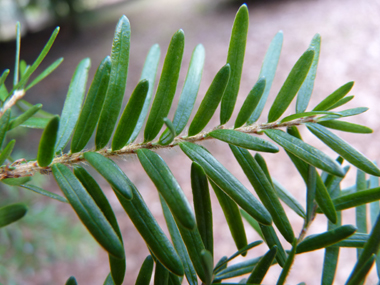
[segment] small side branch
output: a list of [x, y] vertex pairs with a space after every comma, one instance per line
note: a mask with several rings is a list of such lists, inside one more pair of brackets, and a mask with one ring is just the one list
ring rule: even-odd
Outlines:
[[[171, 148], [177, 145], [181, 142], [198, 142], [209, 139], [215, 139], [207, 135], [210, 132], [203, 132], [197, 135], [189, 137], [183, 136], [177, 136], [170, 145], [161, 145], [156, 142], [142, 143], [133, 143], [126, 146], [119, 150], [115, 151], [106, 148], [96, 151], [98, 153], [106, 157], [117, 157], [134, 153], [140, 148], [156, 149]], [[0, 180], [8, 178], [17, 178], [36, 175], [34, 174], [38, 172], [43, 174], [47, 174], [51, 172], [51, 167], [39, 167], [37, 161], [31, 161], [27, 162], [18, 160], [18, 162], [0, 168]], [[254, 134], [259, 134], [266, 129], [274, 129], [300, 125], [309, 122], [315, 122], [315, 116], [310, 116], [283, 123], [274, 122], [242, 127], [235, 129], [236, 131]], [[62, 154], [54, 158], [51, 164], [60, 163], [72, 167], [76, 164], [79, 164], [85, 162], [84, 155], [85, 151], [82, 152]], [[224, 128], [220, 126], [216, 128]], [[91, 152], [95, 150], [87, 150]]]
[[18, 100], [22, 99], [25, 94], [25, 90], [23, 89], [21, 90], [16, 90], [10, 98], [10, 99], [6, 101], [1, 111], [0, 112], [0, 119], [4, 113], [14, 105], [15, 105]]

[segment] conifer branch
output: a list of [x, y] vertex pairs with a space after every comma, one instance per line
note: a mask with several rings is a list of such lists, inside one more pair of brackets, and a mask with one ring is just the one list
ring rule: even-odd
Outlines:
[[[133, 143], [128, 145], [117, 151], [113, 151], [109, 148], [104, 148], [95, 152], [107, 157], [111, 158], [135, 153], [136, 150], [144, 148], [151, 149], [156, 149], [171, 148], [177, 145], [181, 142], [192, 142], [194, 143], [209, 139], [214, 139], [210, 136], [208, 136], [209, 132], [204, 132], [190, 137], [184, 136], [178, 136], [168, 145], [161, 145], [156, 142], [140, 143]], [[23, 159], [19, 159], [13, 163], [0, 168], [0, 180], [11, 178], [18, 178], [22, 177], [33, 176], [38, 172], [42, 174], [49, 174], [51, 171], [51, 166], [46, 167], [42, 167], [38, 165], [37, 161], [27, 161]], [[260, 134], [262, 130], [269, 129], [275, 129], [293, 126], [301, 125], [305, 123], [316, 123], [315, 116], [309, 116], [282, 123], [278, 122], [266, 123], [245, 126], [235, 129], [235, 130], [243, 133]], [[54, 158], [51, 165], [58, 163], [73, 167], [76, 164], [86, 162], [83, 155], [86, 151], [75, 153], [65, 153]], [[213, 129], [224, 129], [224, 126], [219, 126]], [[90, 152], [95, 150], [86, 150]]]

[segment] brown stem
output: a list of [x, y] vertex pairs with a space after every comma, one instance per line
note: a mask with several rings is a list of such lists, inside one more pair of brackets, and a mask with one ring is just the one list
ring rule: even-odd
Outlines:
[[[106, 157], [115, 157], [123, 155], [133, 154], [137, 150], [143, 148], [153, 149], [170, 148], [175, 146], [181, 142], [196, 142], [208, 139], [214, 139], [208, 135], [208, 132], [203, 132], [199, 134], [191, 137], [177, 136], [170, 145], [160, 145], [156, 142], [140, 143], [133, 143], [126, 146], [119, 150], [114, 151], [106, 148], [96, 151]], [[20, 160], [15, 163], [0, 168], [0, 180], [8, 178], [17, 178], [21, 177], [32, 176], [36, 173], [39, 172], [43, 174], [47, 174], [51, 172], [51, 167], [40, 167], [36, 161], [25, 162]], [[264, 123], [259, 125], [247, 126], [234, 129], [237, 131], [245, 133], [260, 133], [266, 129], [274, 129], [284, 127], [300, 125], [309, 122], [315, 122], [315, 116], [310, 116], [283, 123], [276, 122], [270, 123]], [[63, 154], [54, 158], [51, 164], [61, 163], [70, 166], [84, 162], [85, 160], [83, 155], [85, 151], [77, 153], [70, 154], [72, 153]], [[95, 150], [87, 150], [91, 152]], [[217, 128], [224, 128], [221, 126]]]

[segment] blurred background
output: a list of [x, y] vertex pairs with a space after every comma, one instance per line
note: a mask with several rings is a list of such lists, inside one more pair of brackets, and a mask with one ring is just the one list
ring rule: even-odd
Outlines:
[[[171, 37], [178, 29], [184, 29], [186, 42], [181, 74], [178, 84], [178, 94], [182, 88], [192, 51], [199, 42], [205, 46], [206, 60], [198, 98], [202, 98], [217, 71], [225, 64], [232, 25], [236, 11], [243, 2], [235, 0], [60, 0], [0, 0], [0, 73], [6, 68], [13, 69], [15, 53], [15, 23], [20, 20], [22, 29], [21, 59], [31, 64], [38, 55], [56, 26], [61, 26], [61, 31], [53, 47], [41, 66], [41, 71], [61, 56], [65, 58], [60, 67], [41, 83], [29, 90], [24, 99], [34, 104], [43, 103], [43, 110], [60, 114], [72, 75], [79, 61], [86, 57], [91, 58], [92, 65], [89, 76], [91, 81], [99, 62], [110, 53], [115, 26], [121, 15], [125, 14], [132, 24], [131, 54], [125, 102], [138, 82], [147, 51], [156, 42], [161, 46], [160, 73], [164, 56]], [[295, 62], [306, 49], [315, 33], [321, 33], [322, 45], [318, 71], [310, 107], [314, 106], [337, 88], [349, 81], [356, 81], [351, 93], [356, 96], [346, 107], [371, 107], [368, 112], [349, 120], [371, 127], [375, 133], [366, 135], [337, 133], [370, 158], [380, 162], [379, 139], [379, 124], [380, 112], [378, 95], [380, 90], [380, 1], [330, 0], [257, 0], [247, 2], [250, 13], [250, 25], [240, 93], [231, 124], [249, 91], [257, 80], [263, 58], [273, 36], [281, 29], [284, 33], [282, 53], [267, 106], [258, 122], [265, 122], [270, 105]], [[96, 243], [80, 223], [70, 207], [15, 187], [0, 187], [0, 205], [23, 201], [29, 205], [29, 212], [25, 218], [14, 224], [0, 230], [0, 284], [63, 284], [69, 276], [74, 275], [80, 284], [102, 284], [109, 271], [107, 255]], [[134, 284], [139, 269], [148, 252], [142, 240], [105, 181], [92, 172], [108, 196], [116, 214], [123, 234], [127, 259], [127, 272], [124, 284]], [[143, 195], [151, 210], [166, 231], [156, 189], [144, 172], [136, 157], [130, 156], [116, 160]], [[305, 205], [305, 185], [284, 152], [276, 155], [263, 154], [272, 175]], [[309, 254], [297, 256], [287, 283], [294, 284], [304, 281], [308, 284], [319, 284], [324, 251], [317, 251]], [[212, 193], [214, 208], [215, 260], [236, 251], [221, 209]], [[190, 160], [177, 149], [159, 151], [192, 202], [190, 183]], [[35, 159], [41, 131], [16, 128], [11, 135], [17, 139], [16, 158]], [[226, 144], [213, 141], [203, 144], [240, 180], [253, 191]], [[343, 248], [335, 284], [344, 284], [355, 262], [356, 250]], [[53, 178], [39, 175], [34, 178], [34, 183], [53, 192], [59, 192]], [[336, 158], [336, 154], [324, 146], [304, 129], [299, 128], [305, 140]], [[326, 219], [318, 216], [309, 233], [317, 233], [326, 230]], [[280, 267], [273, 266], [263, 284], [274, 284], [280, 272]], [[302, 220], [291, 211], [287, 212], [297, 234], [302, 227]], [[266, 253], [267, 248], [263, 245], [249, 252], [247, 259]], [[354, 211], [346, 210], [342, 223], [354, 223]], [[355, 170], [351, 169], [343, 186], [351, 186], [355, 181]], [[248, 243], [260, 238], [256, 233], [247, 226]], [[375, 284], [377, 279], [374, 268], [366, 284]], [[219, 124], [218, 110], [208, 128]], [[285, 114], [290, 114], [294, 109], [293, 104]], [[284, 242], [286, 250], [291, 247]], [[9, 78], [5, 84], [12, 84]], [[194, 110], [200, 105], [198, 100]]]

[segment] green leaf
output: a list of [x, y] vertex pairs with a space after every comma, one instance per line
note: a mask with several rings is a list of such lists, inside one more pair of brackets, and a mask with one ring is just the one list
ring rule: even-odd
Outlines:
[[13, 186], [18, 186], [22, 184], [24, 184], [30, 181], [31, 179], [31, 177], [25, 176], [27, 177], [13, 178], [7, 178], [0, 181], [8, 185]]
[[259, 224], [257, 221], [246, 212], [242, 209], [240, 209], [240, 212], [242, 216], [252, 227], [259, 235], [264, 241], [264, 237]]
[[310, 98], [314, 87], [314, 83], [316, 75], [320, 53], [321, 37], [318, 33], [313, 38], [309, 46], [309, 48], [314, 50], [315, 52], [312, 64], [308, 73], [298, 93], [296, 104], [296, 113], [304, 113], [309, 103]]
[[258, 105], [263, 95], [265, 89], [266, 83], [265, 77], [261, 77], [256, 83], [249, 93], [242, 106], [240, 110], [236, 119], [234, 127], [235, 129], [240, 127], [247, 122], [250, 117], [251, 116]]
[[[332, 285], [334, 281], [335, 276], [339, 257], [339, 251], [340, 251], [339, 247], [335, 247], [341, 242], [339, 242], [334, 245], [336, 246], [328, 247], [325, 250], [324, 259], [322, 273], [322, 278], [321, 285]], [[342, 179], [335, 176], [329, 175], [324, 182], [328, 191], [333, 198], [339, 195], [341, 191], [340, 187], [340, 183]], [[328, 230], [332, 230], [342, 225], [342, 217], [341, 212], [337, 212], [337, 221], [335, 225], [330, 221], [328, 221]], [[337, 158], [341, 164], [343, 161], [341, 157]], [[356, 235], [354, 234], [344, 240], [349, 239]], [[344, 171], [348, 171], [348, 167], [345, 167]]]
[[370, 258], [364, 263], [362, 267], [355, 272], [355, 274], [350, 275], [349, 279], [346, 284], [349, 285], [362, 284], [365, 280], [366, 277], [369, 273], [372, 267], [375, 260], [376, 256], [375, 254], [372, 254]]
[[141, 164], [155, 185], [160, 194], [161, 194], [167, 203], [173, 215], [182, 225], [188, 229], [194, 229], [196, 226], [196, 222], [189, 203], [183, 191], [166, 164], [159, 155], [147, 149], [140, 149], [136, 151]]
[[247, 239], [242, 219], [240, 213], [239, 209], [235, 202], [226, 194], [214, 183], [211, 180], [210, 183], [213, 189], [225, 216], [228, 226], [237, 248], [239, 250], [243, 248], [247, 245]]
[[310, 111], [312, 112], [295, 113], [297, 114], [290, 115], [284, 118], [279, 122], [281, 123], [288, 122], [297, 119], [307, 117], [315, 116], [323, 114], [329, 114], [333, 115], [340, 116], [340, 114], [336, 112], [322, 111]]
[[[380, 212], [380, 205], [379, 201], [375, 201], [371, 203], [370, 204], [370, 218], [371, 226], [373, 227], [376, 221], [376, 219]], [[379, 187], [379, 177], [374, 176], [370, 176], [369, 183], [369, 188], [374, 188]], [[377, 274], [380, 279], [380, 256], [378, 253], [376, 256], [376, 262]], [[377, 165], [375, 161], [374, 163]]]
[[2, 84], [1, 86], [0, 84], [0, 99], [3, 103], [5, 101], [8, 95], [8, 91], [5, 85], [6, 84]]
[[200, 165], [204, 170], [207, 176], [229, 196], [242, 208], [259, 222], [265, 224], [270, 225], [272, 221], [270, 214], [256, 198], [226, 169], [207, 151], [200, 146], [187, 142], [181, 142], [179, 145], [183, 152], [192, 160]]
[[215, 267], [214, 270], [216, 273], [221, 271], [227, 264], [229, 262], [237, 257], [241, 255], [244, 256], [245, 256], [248, 251], [249, 250], [263, 243], [261, 242], [263, 241], [255, 241], [249, 244], [240, 249], [228, 258], [221, 260], [218, 263]]
[[20, 60], [19, 67], [19, 76], [22, 78], [25, 73], [30, 66], [28, 65], [27, 64], [25, 60]]
[[277, 246], [274, 246], [263, 256], [255, 267], [253, 271], [248, 278], [247, 283], [250, 283], [261, 284], [265, 276], [273, 262], [275, 257], [277, 253]]
[[[205, 56], [205, 51], [203, 45], [199, 44], [196, 47], [193, 52], [185, 81], [174, 117], [173, 121], [173, 125], [175, 129], [175, 134], [180, 134], [185, 127], [190, 117], [198, 92], [202, 74]], [[168, 140], [168, 137], [170, 134], [168, 127], [160, 137], [161, 144], [166, 144]]]
[[[123, 243], [121, 232], [117, 222], [116, 217], [105, 195], [93, 177], [82, 167], [74, 167], [74, 174], [80, 181], [86, 190], [90, 195], [102, 212], [118, 236], [121, 242]], [[126, 264], [125, 259], [116, 258], [109, 254], [109, 259], [111, 271], [112, 278], [113, 282], [117, 285], [122, 285], [124, 277], [126, 268]]]
[[237, 263], [237, 264], [232, 265], [221, 271], [217, 273], [217, 274], [214, 279], [214, 283], [218, 282], [224, 279], [232, 278], [246, 274], [252, 272], [252, 271], [259, 261], [261, 257], [257, 257], [259, 258], [256, 258]]
[[[0, 77], [0, 86], [2, 86], [7, 78], [8, 74], [9, 76], [10, 71], [9, 69], [5, 69], [2, 73]], [[6, 98], [2, 99], [4, 98], [1, 99], [2, 101]]]
[[250, 125], [257, 121], [261, 114], [268, 97], [276, 71], [281, 51], [283, 40], [283, 32], [279, 31], [275, 36], [272, 41], [266, 53], [261, 69], [259, 77], [260, 78], [264, 77], [266, 80], [266, 84], [264, 92], [256, 108], [246, 124]]
[[[316, 177], [316, 194], [315, 198], [318, 205], [322, 210], [323, 212], [330, 221], [335, 224], [337, 220], [337, 212], [335, 211], [339, 211], [335, 208], [335, 205], [328, 192], [319, 174], [317, 172]], [[308, 180], [304, 179], [306, 183], [306, 181]]]
[[259, 152], [255, 153], [254, 158], [257, 163], [260, 167], [264, 174], [266, 178], [272, 187], [274, 188], [273, 182], [269, 172], [269, 170], [264, 158], [263, 157]]
[[344, 97], [334, 104], [327, 109], [327, 110], [331, 110], [339, 107], [347, 103], [353, 99], [355, 97], [352, 95], [350, 96], [348, 96]]
[[337, 211], [339, 211], [347, 209], [375, 201], [380, 200], [380, 187], [376, 187], [378, 188], [367, 189], [369, 190], [363, 190], [359, 192], [343, 195], [333, 199], [333, 202]]
[[308, 129], [323, 142], [333, 150], [349, 162], [358, 168], [371, 175], [380, 176], [380, 171], [371, 161], [358, 151], [355, 149], [342, 139], [336, 135], [332, 133], [324, 127], [317, 124], [307, 124]]
[[279, 151], [278, 147], [274, 144], [258, 137], [245, 133], [233, 130], [225, 129], [218, 129], [211, 131], [208, 135], [215, 138], [230, 144], [246, 149], [254, 150], [258, 151], [274, 153]]
[[125, 274], [126, 268], [126, 260], [124, 259], [120, 259], [116, 258], [109, 254], [109, 264], [110, 264], [112, 280], [115, 285], [121, 285], [123, 282]]
[[343, 121], [333, 120], [328, 120], [330, 121], [326, 121], [318, 122], [319, 124], [329, 128], [342, 131], [354, 133], [361, 133], [366, 134], [371, 133], [374, 131], [368, 127], [361, 125]]
[[352, 271], [348, 280], [347, 283], [351, 281], [360, 271], [365, 265], [373, 256], [373, 254], [377, 254], [380, 245], [380, 241], [379, 237], [380, 233], [380, 215], [379, 215], [373, 227], [372, 228], [370, 235], [367, 242], [364, 247], [362, 253], [358, 259], [353, 270]]
[[123, 245], [118, 236], [102, 212], [80, 182], [69, 169], [69, 168], [59, 163], [52, 166], [52, 170], [54, 177], [64, 194], [83, 223], [94, 237], [104, 249], [115, 257], [121, 259], [125, 258]]
[[334, 175], [342, 177], [344, 174], [341, 166], [321, 151], [297, 138], [284, 132], [280, 130], [274, 129], [268, 129], [264, 130], [265, 134], [289, 152], [301, 159], [307, 163], [312, 165]]
[[14, 75], [13, 86], [16, 86], [19, 80], [19, 76], [20, 72], [19, 68], [20, 66], [20, 52], [21, 40], [20, 23], [21, 22], [17, 21], [16, 26], [16, 51], [15, 62]]
[[225, 124], [230, 118], [233, 112], [237, 97], [239, 89], [241, 76], [242, 72], [247, 38], [249, 22], [249, 14], [247, 6], [244, 3], [239, 9], [236, 15], [232, 29], [227, 59], [227, 64], [229, 64], [231, 68], [231, 74], [230, 79], [226, 88], [221, 102], [221, 106], [220, 121], [221, 125]]
[[336, 112], [340, 115], [328, 115], [320, 117], [317, 119], [318, 123], [321, 122], [336, 119], [340, 119], [346, 117], [358, 115], [367, 111], [370, 108], [363, 107], [359, 107], [357, 108], [347, 109], [347, 110]]
[[119, 20], [115, 30], [111, 53], [111, 67], [108, 87], [103, 107], [100, 116], [97, 130], [95, 140], [96, 149], [98, 150], [106, 146], [106, 145], [110, 139], [120, 112], [126, 86], [129, 61], [130, 39], [131, 30], [129, 21], [126, 16], [123, 15]]
[[10, 118], [11, 116], [11, 109], [8, 109], [0, 118], [0, 147], [1, 149], [7, 130], [8, 132]]
[[175, 221], [166, 203], [160, 194], [160, 199], [163, 210], [164, 215], [166, 222], [172, 241], [177, 252], [181, 259], [185, 274], [189, 284], [192, 285], [197, 285], [197, 275], [185, 245]]
[[132, 222], [146, 243], [148, 247], [157, 259], [170, 271], [179, 276], [184, 275], [184, 270], [180, 258], [172, 245], [160, 227], [133, 183], [127, 178], [126, 182], [131, 190], [132, 188], [133, 199], [129, 200], [125, 199], [117, 190], [115, 193], [122, 206], [130, 218]]
[[[324, 262], [323, 264], [322, 279], [321, 284], [324, 285], [332, 285], [334, 281], [335, 276], [339, 257], [339, 251], [340, 251], [339, 247], [338, 247], [332, 246], [334, 247], [327, 247], [325, 250]], [[340, 244], [339, 243], [339, 242], [335, 244], [336, 245]]]
[[115, 285], [114, 281], [113, 281], [111, 273], [109, 273], [106, 278], [103, 284], [104, 285]]
[[313, 61], [314, 55], [315, 53], [313, 49], [308, 49], [300, 58], [293, 67], [288, 76], [286, 80], [280, 90], [273, 104], [270, 109], [268, 116], [268, 122], [273, 122], [277, 120], [283, 114], [290, 104], [296, 95], [305, 79]]
[[[371, 225], [373, 226], [380, 211], [380, 206], [379, 201], [376, 201], [370, 204], [370, 217]], [[373, 176], [371, 174], [370, 179], [369, 188], [375, 188], [379, 187], [379, 177]]]
[[149, 116], [147, 122], [144, 132], [144, 142], [148, 142], [153, 140], [156, 137], [164, 123], [163, 118], [168, 116], [169, 111], [175, 94], [180, 70], [184, 48], [184, 33], [182, 30], [178, 30], [173, 36], [169, 45], [157, 90]]
[[150, 283], [151, 278], [153, 270], [154, 263], [153, 259], [151, 255], [148, 255], [145, 259], [141, 267], [135, 283], [137, 285], [149, 285]]
[[260, 166], [247, 150], [230, 145], [230, 147], [235, 157], [239, 163], [261, 201], [270, 214], [276, 226], [287, 241], [291, 242], [294, 238], [294, 234], [292, 228], [283, 208], [275, 192], [271, 183], [267, 178], [264, 172]]
[[308, 169], [308, 173], [306, 195], [306, 212], [305, 223], [306, 227], [311, 223], [314, 215], [314, 204], [316, 192], [316, 185], [317, 173], [315, 168], [309, 165]]
[[22, 184], [18, 186], [32, 191], [50, 198], [57, 200], [61, 202], [68, 203], [67, 199], [59, 195], [43, 189], [37, 186], [29, 184]]
[[161, 140], [162, 136], [160, 137], [159, 144], [163, 145], [167, 145], [171, 143], [175, 137], [176, 135], [176, 133], [175, 128], [173, 124], [169, 119], [165, 117], [163, 120], [167, 128], [166, 130], [168, 130], [164, 139], [166, 139], [163, 141]]
[[[325, 185], [327, 190], [331, 195], [333, 194], [335, 195], [334, 198], [340, 194], [340, 183], [343, 179], [343, 178], [335, 176], [329, 174], [325, 180], [323, 181]], [[346, 175], [350, 168], [350, 167], [348, 164], [347, 166], [343, 167], [345, 173]], [[342, 160], [338, 162], [340, 163], [344, 162], [343, 161], [340, 156], [337, 160], [337, 162], [339, 158], [340, 159]], [[326, 173], [322, 173], [322, 177], [324, 174]]]
[[332, 247], [347, 247], [362, 248], [364, 247], [366, 242], [368, 241], [369, 235], [365, 233], [361, 233], [357, 232], [356, 233], [341, 241], [333, 245]]
[[98, 122], [105, 98], [110, 76], [111, 60], [109, 56], [106, 56], [102, 61], [96, 71], [94, 78], [92, 82], [82, 109], [76, 126], [71, 144], [71, 152], [73, 153], [81, 151], [85, 147], [87, 143], [90, 139], [93, 133]]
[[177, 221], [177, 225], [180, 231], [183, 240], [185, 244], [191, 260], [197, 274], [200, 279], [204, 282], [206, 281], [206, 278], [203, 266], [201, 261], [200, 252], [205, 249], [201, 238], [198, 229], [196, 228], [193, 230], [189, 230], [180, 225]]
[[55, 152], [58, 153], [62, 151], [70, 139], [76, 125], [80, 112], [83, 100], [85, 94], [86, 86], [87, 79], [90, 66], [90, 59], [86, 58], [79, 63], [75, 71], [72, 79], [70, 83], [69, 89], [67, 94], [61, 116], [60, 124], [57, 137], [57, 141], [55, 147]]
[[134, 142], [137, 137], [142, 127], [149, 109], [150, 103], [154, 88], [155, 84], [156, 74], [160, 57], [160, 49], [157, 43], [150, 48], [141, 75], [140, 80], [146, 79], [149, 83], [149, 87], [148, 92], [145, 99], [144, 105], [135, 128], [128, 142], [129, 143]]
[[198, 110], [193, 119], [191, 123], [189, 128], [188, 135], [191, 136], [195, 135], [202, 131], [212, 117], [224, 93], [225, 93], [226, 87], [229, 81], [231, 70], [230, 65], [226, 64], [220, 69], [214, 78], [203, 99]]
[[106, 179], [108, 183], [112, 186], [113, 190], [121, 194], [125, 199], [129, 200], [133, 197], [132, 193], [132, 189], [128, 182], [129, 180], [125, 174], [118, 166], [115, 162], [110, 159], [105, 157], [98, 153], [92, 152], [84, 152], [84, 158]]
[[169, 271], [158, 261], [156, 261], [156, 265], [154, 279], [154, 285], [168, 285], [169, 277]]
[[[367, 233], [367, 209], [366, 205], [363, 205], [355, 207], [356, 221], [356, 225], [358, 232], [365, 233]], [[367, 184], [364, 172], [358, 169], [357, 171], [356, 180], [356, 192], [362, 191], [367, 189]], [[359, 257], [362, 251], [361, 249], [357, 249], [357, 256]]]
[[149, 88], [149, 83], [146, 79], [142, 79], [138, 84], [132, 94], [126, 106], [120, 119], [113, 138], [112, 143], [112, 150], [118, 150], [125, 146], [132, 134], [134, 130], [136, 125], [145, 101], [146, 96]]
[[205, 284], [207, 285], [211, 284], [213, 277], [213, 257], [211, 253], [208, 250], [204, 249], [200, 252], [201, 257], [201, 261], [204, 268], [205, 276], [206, 280]]
[[174, 274], [170, 272], [169, 275], [168, 285], [181, 285], [182, 283], [182, 279], [184, 278], [174, 275]]
[[274, 188], [278, 197], [290, 208], [301, 217], [305, 218], [306, 215], [305, 211], [302, 206], [293, 195], [278, 182], [277, 181], [273, 179]]
[[[21, 111], [25, 111], [34, 106], [34, 105], [22, 99], [17, 101], [16, 105]], [[51, 118], [55, 116], [55, 115], [45, 111], [41, 109], [37, 112], [36, 116], [42, 117], [45, 118]]]
[[74, 276], [70, 276], [66, 282], [65, 285], [76, 285], [78, 284]]
[[40, 82], [49, 75], [63, 62], [63, 58], [59, 58], [54, 62], [39, 75], [25, 88], [25, 91], [29, 90], [31, 88]]
[[28, 119], [30, 118], [35, 114], [42, 108], [42, 104], [37, 104], [32, 107], [19, 116], [15, 118], [12, 118], [9, 123], [8, 130], [15, 128], [23, 123]]
[[[334, 205], [328, 192], [319, 174], [317, 172], [316, 181], [316, 201], [319, 206], [323, 211], [323, 212], [330, 221], [335, 224], [337, 220], [337, 213], [335, 209]], [[305, 182], [306, 184], [308, 180], [308, 174], [309, 168], [308, 164], [291, 153], [286, 151], [288, 156], [289, 156], [295, 166]], [[301, 140], [302, 140], [297, 128], [294, 126], [287, 129], [289, 134]], [[345, 174], [343, 170], [341, 171]]]
[[[201, 280], [204, 282], [206, 281], [206, 277], [202, 263], [200, 255], [201, 251], [205, 249], [202, 239], [197, 228], [190, 230], [182, 226], [177, 219], [175, 221], [182, 237], [182, 239], [187, 249], [188, 254], [190, 258], [196, 272]], [[170, 224], [173, 222], [173, 217], [170, 212], [167, 204], [160, 194], [160, 200], [166, 221]], [[187, 260], [187, 256], [186, 259], [182, 261], [184, 262]], [[187, 263], [189, 267], [189, 262], [187, 262]]]
[[227, 256], [223, 256], [217, 263], [215, 266], [214, 271], [215, 274], [228, 267], [227, 266], [226, 260], [228, 259]]
[[26, 214], [27, 210], [26, 204], [16, 203], [15, 204], [11, 204], [0, 208], [0, 228], [8, 225], [20, 219]]
[[26, 72], [16, 86], [14, 86], [10, 93], [12, 94], [15, 90], [22, 89], [22, 88], [26, 83], [30, 76], [37, 68], [45, 57], [49, 51], [57, 36], [60, 29], [58, 26], [53, 32], [51, 36], [41, 52], [37, 58], [32, 65], [28, 68]]
[[272, 247], [277, 246], [277, 252], [276, 259], [278, 263], [282, 268], [283, 266], [284, 268], [287, 257], [287, 255], [275, 231], [273, 227], [274, 226], [269, 226], [261, 225], [260, 223], [260, 228], [262, 233], [264, 237], [264, 239], [269, 248], [274, 248]]
[[39, 145], [37, 156], [37, 161], [39, 166], [44, 167], [48, 166], [53, 160], [55, 152], [55, 145], [57, 138], [57, 133], [59, 128], [60, 122], [59, 118], [60, 117], [56, 116], [51, 119], [46, 127], [43, 132]]
[[322, 101], [315, 107], [314, 107], [313, 111], [322, 111], [327, 110], [332, 106], [335, 104], [345, 96], [352, 88], [354, 84], [353, 80], [340, 87]]
[[295, 255], [297, 247], [297, 239], [294, 239], [293, 243], [292, 244], [292, 248], [287, 258], [280, 275], [278, 280], [276, 284], [278, 285], [282, 285], [284, 284], [289, 273], [294, 260]]
[[11, 140], [2, 151], [0, 155], [0, 165], [3, 165], [12, 152], [16, 141], [15, 140]]
[[213, 247], [214, 240], [213, 237], [213, 229], [212, 210], [209, 189], [208, 184], [207, 177], [203, 169], [200, 165], [195, 162], [193, 162], [191, 166], [191, 186], [193, 195], [194, 207], [195, 215], [199, 232], [206, 249], [213, 255], [214, 252]]
[[351, 225], [344, 225], [320, 234], [313, 235], [306, 237], [303, 241], [298, 244], [296, 252], [298, 254], [302, 253], [316, 250], [327, 247], [333, 245], [338, 242], [345, 239], [350, 236], [354, 234], [358, 229]]
[[45, 129], [49, 122], [50, 122], [51, 118], [44, 118], [36, 117], [32, 117], [28, 119], [20, 125], [21, 127], [32, 128], [41, 129]]

